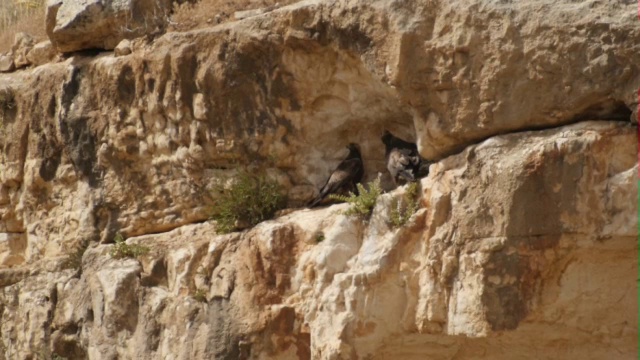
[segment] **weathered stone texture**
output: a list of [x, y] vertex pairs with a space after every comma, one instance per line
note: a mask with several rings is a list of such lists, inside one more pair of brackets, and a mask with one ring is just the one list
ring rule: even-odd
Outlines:
[[56, 49], [62, 52], [71, 52], [92, 49], [112, 49], [123, 39], [129, 39], [149, 34], [158, 34], [164, 30], [172, 2], [168, 0], [94, 0], [75, 1], [48, 0], [46, 10], [46, 28], [48, 36]]
[[[114, 52], [79, 53], [60, 61], [0, 76], [0, 359], [28, 359], [55, 354], [71, 359], [203, 359], [215, 358], [342, 359], [632, 359], [637, 355], [637, 123], [635, 111], [640, 77], [636, 3], [455, 1], [307, 1], [239, 21], [189, 33], [168, 33], [152, 42], [138, 38]], [[340, 215], [346, 204], [311, 210], [296, 209], [247, 231], [220, 236], [208, 220], [212, 186], [234, 176], [239, 168], [264, 169], [287, 189], [291, 208], [310, 200], [353, 141], [361, 145], [368, 180], [386, 172], [381, 138], [384, 128], [407, 140], [417, 139], [422, 154], [434, 161], [430, 175], [421, 181], [421, 209], [400, 229], [389, 226], [389, 213], [405, 188], [382, 195], [369, 222]], [[152, 250], [140, 259], [113, 260], [108, 254], [117, 232]], [[72, 27], [104, 49], [116, 46], [123, 36], [105, 37], [113, 23], [92, 18], [85, 29]], [[67, 30], [50, 14], [49, 29]], [[67, 257], [88, 244], [82, 259]]]

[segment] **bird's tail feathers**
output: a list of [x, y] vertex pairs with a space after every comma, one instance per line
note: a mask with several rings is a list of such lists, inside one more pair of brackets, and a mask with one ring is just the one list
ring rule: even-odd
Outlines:
[[330, 191], [326, 189], [326, 187], [322, 188], [319, 193], [309, 204], [308, 207], [313, 207], [317, 206], [320, 202], [322, 202], [324, 198], [328, 195]]
[[312, 208], [318, 205], [323, 199], [324, 198], [320, 195], [317, 196], [317, 197], [310, 201], [307, 205], [308, 208]]

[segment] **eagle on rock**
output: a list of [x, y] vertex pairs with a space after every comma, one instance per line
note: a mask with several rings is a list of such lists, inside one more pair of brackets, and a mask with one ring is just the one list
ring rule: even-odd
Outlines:
[[349, 149], [349, 153], [346, 158], [342, 161], [332, 173], [326, 183], [321, 189], [317, 197], [312, 200], [308, 206], [313, 207], [317, 205], [330, 194], [337, 194], [350, 192], [358, 193], [356, 184], [361, 182], [364, 172], [363, 162], [358, 144], [351, 143], [346, 147]]
[[395, 184], [400, 185], [410, 182], [414, 182], [418, 179], [428, 175], [430, 162], [422, 158], [419, 154], [416, 144], [405, 141], [395, 136], [386, 129], [381, 139], [386, 146], [385, 157], [387, 168]]

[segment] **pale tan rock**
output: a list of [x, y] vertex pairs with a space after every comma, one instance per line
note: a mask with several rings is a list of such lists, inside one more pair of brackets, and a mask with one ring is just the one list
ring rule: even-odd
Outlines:
[[15, 68], [13, 57], [11, 53], [7, 54], [1, 54], [0, 57], [0, 72], [10, 72], [14, 70]]
[[234, 17], [236, 20], [240, 20], [264, 14], [275, 9], [278, 5], [278, 4], [275, 5], [262, 8], [258, 8], [254, 9], [239, 11], [234, 12]]
[[120, 41], [114, 50], [114, 54], [116, 57], [121, 56], [125, 56], [131, 54], [132, 50], [131, 45], [131, 41], [127, 40], [129, 39], [125, 39], [121, 41]]
[[5, 267], [10, 267], [24, 263], [24, 253], [26, 249], [26, 238], [25, 234], [7, 233], [0, 233], [0, 266]]
[[34, 41], [33, 37], [26, 33], [20, 32], [15, 35], [14, 42], [11, 49], [12, 51], [14, 62], [16, 68], [21, 68], [31, 64], [28, 58], [28, 54], [34, 46]]
[[195, 119], [200, 120], [202, 121], [207, 119], [208, 111], [204, 95], [200, 93], [196, 93], [194, 97], [193, 102], [193, 110]]
[[32, 49], [27, 53], [26, 57], [29, 63], [35, 66], [39, 66], [50, 62], [54, 60], [56, 53], [54, 50], [50, 41], [44, 41], [34, 45]]
[[54, 46], [58, 51], [66, 53], [87, 49], [114, 49], [122, 39], [130, 39], [149, 34], [162, 32], [166, 24], [166, 17], [170, 10], [170, 1], [141, 0], [109, 1], [90, 0], [81, 2], [53, 0], [49, 0], [46, 9], [46, 28], [49, 38]]
[[[25, 359], [56, 354], [70, 359], [345, 358], [402, 359], [574, 359], [633, 358], [637, 350], [637, 282], [637, 129], [619, 116], [637, 102], [637, 31], [634, 4], [609, 7], [595, 2], [587, 15], [583, 4], [550, 2], [499, 4], [458, 0], [454, 2], [305, 1], [245, 20], [185, 34], [168, 33], [152, 44], [134, 44], [130, 56], [71, 56], [65, 61], [0, 76], [0, 95], [12, 99], [2, 112], [0, 172], [0, 255], [0, 359]], [[312, 198], [353, 141], [361, 144], [368, 180], [386, 172], [380, 135], [385, 128], [410, 141], [417, 136], [424, 155], [436, 158], [458, 149], [462, 152], [434, 162], [429, 177], [421, 181], [423, 207], [400, 230], [389, 227], [389, 213], [405, 189], [382, 195], [368, 223], [341, 215], [346, 204], [310, 210], [293, 208]], [[240, 233], [218, 236], [208, 220], [214, 184], [230, 183], [241, 166], [261, 167], [287, 189], [292, 206], [277, 218]], [[114, 260], [108, 255], [117, 232], [152, 250], [140, 259]], [[74, 269], [61, 269], [84, 243], [90, 245]], [[570, 120], [575, 125], [556, 127]]]
[[[185, 353], [184, 358], [240, 355], [283, 358], [447, 358], [452, 352], [471, 355], [483, 348], [482, 356], [499, 359], [528, 358], [530, 346], [537, 346], [537, 359], [572, 358], [599, 359], [613, 352], [626, 359], [637, 352], [637, 329], [631, 320], [637, 315], [636, 296], [622, 285], [636, 279], [636, 216], [626, 216], [638, 210], [624, 198], [596, 196], [593, 189], [608, 189], [609, 193], [637, 196], [637, 189], [629, 174], [638, 172], [634, 151], [636, 132], [634, 127], [612, 122], [585, 122], [568, 127], [495, 137], [434, 165], [431, 176], [421, 182], [424, 206], [403, 228], [389, 228], [389, 211], [403, 189], [381, 196], [369, 223], [338, 214], [346, 205], [294, 212], [241, 233], [216, 237], [213, 224], [188, 225], [164, 234], [140, 236], [127, 242], [149, 246], [152, 252], [138, 261], [109, 259], [109, 244], [86, 250], [80, 279], [69, 277], [68, 272], [50, 273], [46, 279], [58, 289], [55, 310], [35, 312], [29, 328], [3, 328], [3, 335], [16, 338], [16, 354], [27, 354], [28, 339], [47, 330], [42, 324], [55, 323], [52, 349], [63, 356], [78, 358], [138, 357], [166, 357]], [[34, 275], [6, 288], [9, 293], [31, 294], [10, 304], [1, 322], [7, 325], [30, 308], [43, 278]], [[207, 295], [197, 300], [200, 289]], [[611, 230], [611, 218], [618, 226]]]

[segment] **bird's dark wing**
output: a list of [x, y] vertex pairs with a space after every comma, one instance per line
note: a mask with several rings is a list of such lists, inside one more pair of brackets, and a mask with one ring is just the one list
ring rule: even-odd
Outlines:
[[361, 178], [363, 173], [363, 168], [361, 159], [357, 158], [350, 158], [342, 161], [330, 176], [326, 183], [322, 188], [316, 198], [311, 202], [309, 206], [312, 207], [316, 205], [330, 194], [336, 193], [350, 189], [356, 178]]
[[327, 183], [328, 191], [326, 195], [342, 191], [350, 190], [352, 184], [354, 180], [359, 181], [358, 176], [362, 178], [362, 161], [358, 158], [353, 158], [351, 159], [347, 159], [341, 162], [336, 169], [331, 175]]
[[336, 169], [337, 170], [333, 173], [341, 171], [352, 176], [356, 174], [361, 167], [362, 169], [362, 163], [361, 159], [357, 158], [353, 158], [349, 159], [346, 159], [341, 162]]

